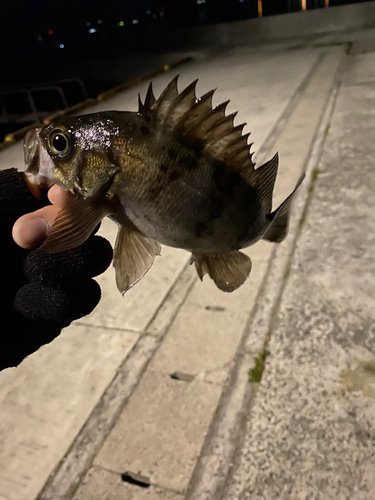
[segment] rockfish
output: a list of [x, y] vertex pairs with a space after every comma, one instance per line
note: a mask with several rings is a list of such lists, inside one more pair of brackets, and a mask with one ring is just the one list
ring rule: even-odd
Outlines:
[[56, 184], [68, 191], [78, 194], [78, 199], [60, 211], [48, 237], [40, 249], [49, 252], [58, 252], [70, 249], [83, 243], [101, 220], [107, 215], [119, 225], [114, 251], [117, 287], [123, 294], [140, 280], [153, 264], [155, 256], [160, 255], [161, 244], [184, 249], [190, 252], [200, 279], [207, 273], [221, 290], [230, 292], [238, 288], [248, 277], [251, 270], [251, 259], [239, 250], [254, 244], [262, 238], [274, 242], [282, 242], [287, 232], [290, 204], [296, 190], [304, 178], [303, 173], [293, 193], [272, 213], [272, 195], [278, 167], [278, 155], [256, 169], [246, 134], [242, 134], [245, 124], [234, 126], [235, 113], [224, 115], [228, 102], [212, 107], [214, 89], [197, 99], [195, 91], [197, 80], [179, 94], [176, 76], [156, 100], [150, 83], [144, 103], [140, 99], [138, 112], [109, 111], [62, 119], [51, 124], [28, 132], [24, 142], [26, 171], [34, 174], [38, 183], [48, 186]]

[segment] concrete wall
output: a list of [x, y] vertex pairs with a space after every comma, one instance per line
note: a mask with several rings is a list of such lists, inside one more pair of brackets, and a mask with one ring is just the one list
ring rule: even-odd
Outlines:
[[292, 37], [298, 37], [338, 31], [352, 30], [375, 26], [375, 1], [304, 11], [234, 22], [187, 29], [168, 35], [167, 44], [180, 48], [198, 48], [219, 45], [238, 45], [252, 43], [258, 43]]

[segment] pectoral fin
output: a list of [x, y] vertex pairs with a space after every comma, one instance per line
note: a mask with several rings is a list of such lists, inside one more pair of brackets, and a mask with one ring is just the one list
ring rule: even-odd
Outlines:
[[121, 227], [118, 232], [115, 245], [113, 265], [116, 271], [116, 283], [119, 291], [123, 294], [139, 281], [151, 267], [154, 261], [155, 256], [160, 255], [161, 249], [161, 245], [157, 242], [127, 228]]
[[227, 254], [194, 254], [192, 260], [195, 264], [199, 276], [202, 281], [205, 274], [208, 274], [214, 281], [218, 288], [226, 292], [232, 292], [241, 286], [249, 276], [252, 266], [250, 258], [238, 250]]
[[103, 203], [88, 199], [81, 198], [63, 209], [59, 212], [48, 237], [40, 248], [42, 250], [49, 253], [55, 253], [71, 249], [76, 247], [83, 243], [90, 235], [101, 220], [111, 212]]

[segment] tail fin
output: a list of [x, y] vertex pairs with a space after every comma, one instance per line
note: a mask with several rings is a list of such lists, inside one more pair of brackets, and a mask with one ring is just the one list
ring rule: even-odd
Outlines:
[[295, 188], [285, 201], [272, 213], [267, 216], [271, 222], [270, 226], [263, 237], [263, 239], [273, 242], [280, 243], [286, 237], [287, 233], [289, 218], [290, 205], [293, 199], [295, 193], [305, 177], [305, 173], [303, 173], [299, 179]]

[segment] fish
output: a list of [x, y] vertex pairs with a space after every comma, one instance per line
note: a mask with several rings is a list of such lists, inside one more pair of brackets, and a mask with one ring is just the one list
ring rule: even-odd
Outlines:
[[76, 199], [59, 212], [48, 237], [39, 250], [51, 253], [65, 251], [82, 244], [102, 219], [107, 216], [119, 225], [115, 244], [113, 262], [118, 290], [123, 294], [137, 283], [151, 267], [156, 256], [160, 255], [162, 245], [184, 249], [191, 253], [191, 259], [201, 280], [207, 274], [221, 291], [232, 292], [246, 282], [252, 267], [251, 259], [241, 251], [262, 239], [279, 243], [286, 237], [291, 202], [304, 177], [303, 172], [294, 190], [276, 210], [272, 211], [272, 197], [279, 164], [278, 154], [261, 166], [256, 167], [248, 140], [250, 133], [242, 133], [246, 123], [234, 125], [236, 113], [226, 114], [227, 101], [216, 106], [212, 105], [214, 89], [197, 98], [196, 91], [197, 79], [179, 93], [177, 74], [156, 100], [151, 82], [143, 102], [138, 95], [138, 111], [108, 111], [59, 119], [51, 124], [28, 131], [24, 141], [25, 171], [33, 174], [37, 183], [47, 188], [55, 184], [76, 195]]

